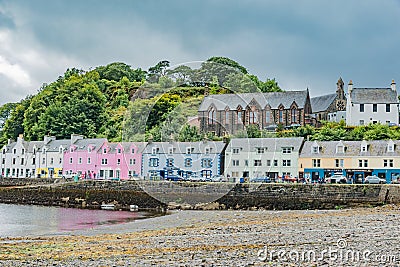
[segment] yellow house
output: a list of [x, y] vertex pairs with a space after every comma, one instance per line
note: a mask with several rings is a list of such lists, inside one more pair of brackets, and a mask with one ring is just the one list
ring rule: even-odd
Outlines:
[[304, 143], [299, 160], [299, 175], [309, 179], [313, 181], [317, 181], [331, 176], [334, 174], [340, 174], [346, 176], [351, 181], [355, 183], [362, 183], [365, 177], [369, 175], [375, 175], [385, 179], [389, 184], [394, 177], [400, 176], [400, 169], [394, 166], [400, 166], [400, 141], [385, 140], [369, 141], [308, 141]]

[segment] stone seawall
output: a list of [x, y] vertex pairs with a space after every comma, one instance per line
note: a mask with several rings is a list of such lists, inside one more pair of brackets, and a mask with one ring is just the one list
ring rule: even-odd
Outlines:
[[[98, 209], [102, 203], [114, 203], [118, 209], [128, 209], [131, 204], [138, 205], [140, 209], [173, 208], [202, 209], [251, 209], [255, 208], [274, 209], [329, 209], [337, 207], [344, 207], [378, 205], [386, 203], [400, 204], [400, 185], [347, 185], [325, 184], [320, 185], [304, 184], [240, 184], [216, 183], [202, 184], [190, 183], [152, 182], [141, 181], [140, 185], [134, 181], [86, 181], [63, 183], [57, 180], [46, 180], [44, 184], [38, 185], [38, 180], [44, 183], [43, 179], [28, 179], [34, 181], [3, 180], [0, 180], [0, 203], [28, 204], [69, 207]], [[215, 198], [210, 205], [210, 195]], [[171, 186], [179, 189], [171, 191]]]

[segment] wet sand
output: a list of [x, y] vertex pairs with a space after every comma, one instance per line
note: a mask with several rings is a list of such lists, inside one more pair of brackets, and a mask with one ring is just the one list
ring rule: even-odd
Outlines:
[[400, 246], [399, 242], [400, 230], [400, 206], [389, 205], [384, 207], [337, 210], [273, 211], [175, 211], [166, 216], [147, 219], [119, 225], [104, 226], [89, 230], [54, 234], [46, 236], [15, 238], [4, 238], [0, 240], [0, 266], [7, 266], [400, 266]]

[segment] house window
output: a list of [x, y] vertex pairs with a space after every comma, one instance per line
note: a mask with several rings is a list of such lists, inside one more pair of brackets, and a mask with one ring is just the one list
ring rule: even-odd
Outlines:
[[205, 154], [209, 154], [211, 152], [211, 148], [210, 147], [206, 147], [205, 150]]
[[289, 167], [291, 166], [291, 160], [283, 160], [282, 162], [282, 166]]
[[42, 164], [45, 164], [46, 161], [44, 157], [42, 160]]
[[168, 158], [166, 162], [167, 167], [173, 167], [174, 165], [174, 159], [170, 158]]
[[130, 159], [129, 163], [130, 165], [134, 165], [136, 162], [136, 160], [134, 159]]
[[69, 163], [72, 164], [73, 162], [73, 158], [71, 156], [69, 159]]
[[214, 109], [215, 108], [211, 108], [208, 112], [208, 123], [210, 124], [214, 124], [216, 119], [216, 113]]
[[368, 167], [368, 160], [358, 160], [359, 164], [360, 169], [361, 168], [364, 167]]
[[62, 164], [62, 158], [59, 158], [59, 164]]
[[383, 162], [383, 166], [386, 167], [392, 167], [394, 166], [394, 162], [393, 159], [384, 159]]
[[245, 166], [248, 166], [248, 160], [245, 160], [244, 164], [245, 162]]
[[186, 158], [184, 163], [185, 167], [192, 167], [192, 159], [190, 158]]
[[340, 145], [341, 146], [337, 146], [336, 153], [344, 153], [344, 146]]
[[134, 154], [135, 153], [135, 149], [133, 147], [131, 150], [131, 154]]
[[121, 159], [117, 159], [117, 165], [120, 165], [121, 161]]
[[89, 156], [87, 159], [87, 164], [91, 164], [91, 158]]
[[210, 178], [212, 174], [212, 171], [210, 170], [205, 170], [201, 171], [201, 176], [205, 178]]
[[388, 152], [394, 152], [394, 144], [388, 144]]
[[260, 147], [256, 148], [256, 153], [259, 154], [263, 154], [264, 152], [264, 148], [263, 147]]
[[359, 108], [360, 106], [360, 112], [364, 112], [364, 104], [360, 104]]
[[271, 160], [267, 160], [266, 162], [266, 166], [269, 167], [271, 166]]
[[318, 168], [321, 166], [320, 162], [321, 164], [321, 160], [319, 159], [312, 159], [312, 164], [314, 168]]
[[225, 111], [225, 123], [228, 124], [229, 124], [229, 111]]
[[377, 104], [373, 104], [373, 112], [377, 112]]
[[254, 160], [254, 165], [255, 167], [260, 166], [262, 166], [261, 160]]
[[312, 152], [315, 153], [319, 153], [319, 147], [317, 146], [315, 146], [312, 148]]
[[279, 110], [279, 118], [278, 116], [279, 120], [279, 123], [283, 123], [283, 110]]
[[[74, 148], [72, 146], [70, 149], [70, 153], [73, 153], [74, 152]], [[34, 152], [35, 154], [35, 151]]]
[[203, 168], [211, 168], [212, 166], [212, 160], [210, 159], [202, 159], [201, 166]]
[[82, 164], [82, 159], [81, 156], [78, 160], [78, 164]]
[[233, 154], [239, 154], [240, 149], [238, 148], [233, 148], [232, 151]]
[[174, 150], [174, 148], [173, 147], [169, 147], [168, 150], [168, 154], [173, 154]]
[[283, 147], [282, 149], [282, 153], [285, 154], [290, 154], [292, 152], [292, 148], [290, 147]]
[[16, 154], [16, 149], [13, 149], [13, 154]]
[[22, 149], [21, 152], [22, 155], [24, 155], [25, 149]]
[[238, 111], [237, 114], [237, 122], [238, 124], [242, 124], [243, 120], [242, 115], [242, 111]]
[[159, 165], [159, 159], [157, 158], [150, 158], [149, 161], [149, 167], [158, 167]]
[[186, 149], [186, 154], [191, 154], [192, 153], [192, 149], [193, 148], [189, 147], [187, 148]]
[[360, 125], [364, 125], [365, 121], [364, 123], [364, 120], [360, 120], [359, 123]]
[[343, 168], [344, 166], [344, 159], [335, 159], [335, 167], [338, 168]]
[[158, 153], [159, 152], [159, 148], [157, 147], [153, 147], [152, 149], [152, 153], [153, 155]]
[[250, 111], [249, 115], [250, 119], [249, 117], [250, 121], [248, 121], [252, 124], [254, 124], [258, 123], [258, 112], [254, 111]]
[[361, 150], [362, 152], [366, 152], [367, 150], [367, 145], [362, 145]]
[[54, 159], [52, 157], [50, 160], [50, 164], [53, 164], [54, 163]]
[[386, 104], [386, 112], [390, 112], [391, 108], [390, 109], [390, 104]]
[[296, 117], [296, 113], [297, 113], [295, 108], [294, 107], [291, 111], [291, 121], [292, 123], [296, 123], [297, 122]]
[[21, 165], [24, 165], [24, 158], [21, 158]]
[[265, 120], [266, 124], [269, 124], [271, 120], [270, 121], [271, 113], [268, 109], [265, 113]]
[[277, 167], [278, 165], [278, 160], [274, 160], [274, 167]]
[[102, 159], [101, 162], [102, 165], [107, 165], [108, 163], [108, 159]]
[[107, 148], [104, 148], [103, 150], [103, 154], [106, 154], [107, 152]]
[[239, 166], [239, 160], [232, 160], [232, 166]]
[[121, 154], [121, 148], [118, 148], [117, 151], [118, 154]]
[[91, 153], [92, 151], [92, 147], [90, 145], [88, 148], [88, 153]]
[[13, 158], [12, 160], [12, 164], [15, 165], [16, 163], [16, 158]]

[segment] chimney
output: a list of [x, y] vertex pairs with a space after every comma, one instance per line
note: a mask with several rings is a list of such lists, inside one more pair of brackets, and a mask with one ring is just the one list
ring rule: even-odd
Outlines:
[[396, 92], [396, 84], [394, 80], [392, 80], [391, 87], [392, 90]]
[[352, 91], [353, 87], [353, 83], [352, 80], [350, 80], [348, 86], [348, 94], [350, 95]]
[[23, 134], [19, 134], [18, 139], [17, 137], [17, 142], [22, 142], [23, 140]]
[[10, 145], [12, 141], [10, 138], [9, 138], [7, 142], [8, 145]]
[[85, 137], [84, 136], [76, 134], [71, 134], [71, 145], [75, 143], [79, 140], [81, 140]]

